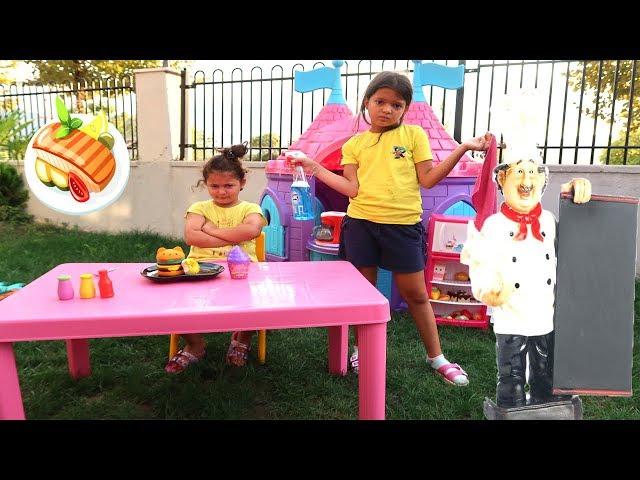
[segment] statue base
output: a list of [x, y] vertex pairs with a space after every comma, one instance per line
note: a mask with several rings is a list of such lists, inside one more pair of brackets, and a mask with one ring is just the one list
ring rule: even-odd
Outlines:
[[483, 406], [483, 411], [486, 419], [491, 420], [582, 420], [582, 403], [579, 396], [573, 396], [570, 400], [562, 401], [555, 401], [543, 404], [535, 405], [528, 405], [521, 407], [504, 408], [497, 406], [494, 401], [486, 397]]

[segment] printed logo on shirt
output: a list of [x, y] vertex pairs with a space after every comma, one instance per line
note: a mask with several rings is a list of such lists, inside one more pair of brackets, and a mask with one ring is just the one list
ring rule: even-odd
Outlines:
[[405, 158], [406, 148], [405, 148], [401, 146], [394, 146], [393, 149], [394, 158], [396, 159]]

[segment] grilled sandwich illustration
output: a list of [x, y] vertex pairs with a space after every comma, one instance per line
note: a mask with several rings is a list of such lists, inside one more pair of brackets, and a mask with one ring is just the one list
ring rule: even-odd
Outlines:
[[76, 201], [83, 202], [88, 201], [90, 192], [100, 192], [108, 185], [115, 173], [116, 161], [110, 149], [113, 145], [113, 137], [106, 132], [108, 124], [102, 112], [93, 121], [83, 128], [69, 127], [63, 122], [48, 125], [39, 132], [34, 140], [32, 147], [37, 155], [35, 166], [37, 176], [46, 186], [55, 186], [63, 190], [68, 190]]

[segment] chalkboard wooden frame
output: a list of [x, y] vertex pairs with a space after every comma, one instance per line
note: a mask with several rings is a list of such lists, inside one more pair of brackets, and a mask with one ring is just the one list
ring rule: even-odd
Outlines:
[[575, 205], [570, 194], [561, 194], [557, 240], [557, 273], [555, 313], [554, 377], [553, 390], [555, 394], [571, 394], [621, 396], [632, 396], [632, 370], [637, 214], [639, 199], [630, 197], [592, 195], [590, 202]]

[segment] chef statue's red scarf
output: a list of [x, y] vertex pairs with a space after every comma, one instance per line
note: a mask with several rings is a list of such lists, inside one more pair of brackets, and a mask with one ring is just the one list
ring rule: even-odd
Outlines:
[[500, 210], [507, 218], [519, 224], [519, 231], [514, 239], [518, 241], [526, 239], [527, 233], [527, 224], [531, 224], [531, 230], [534, 237], [543, 242], [543, 238], [540, 232], [540, 225], [539, 218], [542, 211], [541, 204], [539, 203], [527, 214], [523, 214], [515, 211], [509, 207], [506, 203], [502, 203]]

